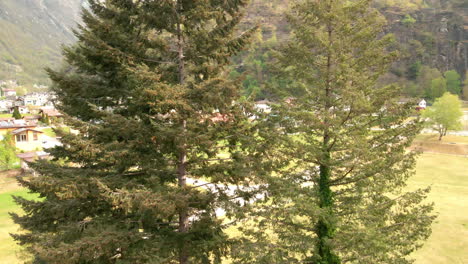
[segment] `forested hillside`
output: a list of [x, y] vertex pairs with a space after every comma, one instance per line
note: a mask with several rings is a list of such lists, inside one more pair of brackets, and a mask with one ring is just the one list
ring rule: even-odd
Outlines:
[[[394, 48], [400, 50], [400, 59], [398, 63], [394, 64], [389, 74], [382, 78], [382, 84], [398, 83], [403, 87], [404, 95], [416, 97], [425, 97], [431, 101], [448, 90], [461, 95], [463, 87], [462, 82], [466, 77], [468, 61], [468, 2], [463, 0], [376, 0], [374, 4], [384, 15], [389, 23], [385, 32], [394, 34], [397, 41]], [[246, 94], [260, 98], [268, 97], [268, 90], [282, 85], [281, 80], [276, 79], [272, 80], [272, 50], [284, 39], [288, 37], [288, 26], [283, 14], [287, 8], [288, 0], [254, 0], [250, 8], [246, 24], [251, 25], [258, 23], [262, 25], [262, 33], [258, 36], [256, 45], [242, 57], [236, 58], [236, 67], [231, 74], [235, 76], [241, 75], [245, 76], [244, 85], [246, 90]], [[465, 99], [468, 95], [468, 91], [465, 91]]]
[[[375, 0], [375, 6], [384, 14], [388, 21], [387, 33], [393, 33], [397, 40], [394, 48], [400, 50], [400, 61], [393, 66], [390, 73], [382, 79], [383, 83], [397, 82], [404, 87], [404, 93], [408, 96], [425, 97], [431, 100], [447, 90], [462, 94], [462, 82], [466, 77], [468, 61], [468, 2], [464, 0]], [[86, 0], [1, 0], [0, 5], [0, 80], [17, 79], [21, 84], [48, 83], [43, 67], [59, 64], [61, 58], [59, 48], [62, 43], [68, 43], [75, 40], [71, 31], [79, 17], [79, 10]], [[252, 0], [247, 17], [244, 20], [244, 27], [260, 25], [261, 29], [252, 48], [233, 60], [235, 64], [231, 73], [233, 77], [243, 75], [246, 94], [259, 98], [268, 97], [268, 90], [273, 86], [281, 85], [281, 80], [272, 80], [271, 51], [290, 35], [285, 15], [289, 0]], [[465, 99], [468, 95], [468, 91], [465, 91]]]

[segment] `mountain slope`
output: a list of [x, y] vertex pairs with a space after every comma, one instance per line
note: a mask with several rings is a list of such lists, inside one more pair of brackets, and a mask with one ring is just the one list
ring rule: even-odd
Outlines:
[[0, 79], [17, 79], [21, 84], [44, 83], [48, 82], [47, 77], [43, 69], [43, 67], [57, 65], [60, 61], [61, 57], [60, 50], [60, 45], [66, 43], [70, 43], [74, 41], [72, 30], [79, 16], [79, 11], [83, 0], [0, 0]]
[[[74, 42], [74, 37], [71, 30], [79, 19], [80, 8], [87, 0], [0, 0], [0, 80], [16, 79], [22, 84], [30, 85], [34, 83], [46, 84], [49, 82], [43, 68], [47, 66], [57, 66], [61, 61], [60, 45]], [[421, 64], [432, 68], [436, 68], [441, 72], [454, 69], [465, 78], [465, 74], [468, 69], [468, 1], [464, 0], [375, 0], [375, 5], [387, 17], [389, 24], [387, 32], [395, 34], [403, 55], [401, 61], [395, 65], [393, 80], [405, 81], [407, 73], [411, 68]], [[254, 51], [237, 61], [243, 64], [248, 64], [249, 57], [253, 60], [256, 71], [264, 65], [263, 53], [265, 49], [271, 48], [275, 41], [280, 41], [289, 37], [289, 29], [284, 15], [290, 0], [251, 0], [251, 4], [244, 22], [245, 26], [261, 25], [263, 33]], [[259, 86], [263, 79], [261, 72], [253, 73], [249, 85], [256, 82]], [[269, 47], [262, 47], [263, 43]]]

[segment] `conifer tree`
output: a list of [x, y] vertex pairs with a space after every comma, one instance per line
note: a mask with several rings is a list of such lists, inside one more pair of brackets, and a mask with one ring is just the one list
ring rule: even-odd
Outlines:
[[[252, 210], [252, 219], [241, 228], [247, 235], [244, 248], [239, 248], [236, 255], [236, 263], [303, 263], [326, 264], [353, 263], [410, 263], [408, 255], [421, 246], [423, 240], [429, 236], [432, 220], [432, 205], [423, 203], [429, 189], [407, 191], [403, 189], [406, 185], [406, 180], [413, 174], [416, 158], [415, 153], [407, 151], [412, 141], [422, 128], [419, 119], [409, 119], [413, 111], [413, 103], [400, 105], [397, 100], [400, 90], [393, 86], [381, 87], [376, 84], [379, 76], [386, 72], [397, 54], [387, 51], [392, 36], [382, 36], [382, 28], [385, 21], [371, 6], [371, 0], [342, 1], [338, 0], [299, 0], [294, 2], [289, 19], [292, 30], [292, 38], [280, 51], [277, 57], [277, 65], [286, 79], [293, 80], [289, 88], [297, 95], [278, 105], [270, 118], [282, 126], [280, 135], [277, 139], [277, 163], [284, 166], [270, 179], [269, 190], [270, 199], [259, 202]], [[287, 91], [280, 91], [278, 98], [290, 96]], [[254, 222], [254, 228], [247, 227]]]
[[22, 117], [19, 111], [19, 108], [17, 107], [15, 107], [13, 113], [12, 112], [12, 117], [16, 119], [17, 120], [22, 119]]
[[41, 176], [21, 182], [43, 198], [38, 201], [16, 200], [27, 213], [23, 216], [13, 214], [14, 221], [27, 231], [13, 236], [33, 254], [35, 263], [217, 263], [227, 254], [231, 242], [224, 232], [225, 224], [217, 216], [221, 210], [229, 217], [242, 214], [240, 204], [253, 196], [252, 192], [236, 186], [249, 186], [261, 172], [258, 159], [262, 157], [261, 145], [253, 143], [263, 138], [245, 114], [250, 112], [250, 104], [239, 101], [240, 92], [238, 82], [227, 80], [225, 68], [231, 56], [241, 50], [248, 42], [255, 28], [237, 36], [236, 29], [247, 1], [239, 0], [210, 1], [160, 0], [135, 1], [131, 0], [91, 0], [89, 10], [83, 10], [83, 25], [76, 34], [79, 40], [77, 44], [64, 50], [68, 66], [60, 71], [48, 70], [59, 102], [58, 106], [67, 116], [67, 124], [80, 131], [78, 135], [61, 133], [63, 145], [50, 151], [58, 162], [39, 161], [32, 166]]

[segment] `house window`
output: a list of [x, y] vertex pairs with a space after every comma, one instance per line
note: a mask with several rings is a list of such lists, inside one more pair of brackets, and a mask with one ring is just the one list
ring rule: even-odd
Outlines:
[[23, 142], [27, 141], [27, 135], [25, 134], [18, 134], [20, 135], [16, 135], [16, 141], [19, 142]]
[[38, 133], [34, 132], [33, 133], [33, 140], [36, 141], [38, 140]]

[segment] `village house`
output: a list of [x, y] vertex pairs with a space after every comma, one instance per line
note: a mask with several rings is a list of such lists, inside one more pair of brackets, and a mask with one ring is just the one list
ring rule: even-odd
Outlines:
[[255, 108], [259, 111], [267, 113], [271, 112], [271, 108], [270, 106], [271, 102], [267, 100], [260, 100], [255, 102]]
[[26, 120], [15, 120], [7, 119], [0, 122], [0, 139], [2, 139], [9, 133], [13, 136], [13, 140], [16, 148], [23, 151], [32, 151], [37, 150], [42, 148], [42, 142], [43, 132], [38, 130], [37, 129], [37, 122], [30, 121]]
[[0, 112], [8, 112], [14, 105], [15, 100], [14, 102], [14, 100], [6, 99], [2, 100], [0, 100]]
[[425, 99], [421, 99], [405, 98], [400, 98], [398, 102], [400, 104], [406, 104], [410, 102], [419, 102], [415, 105], [415, 109], [419, 111], [419, 110], [423, 110], [426, 109], [427, 105], [427, 103]]
[[37, 92], [33, 92], [35, 93], [31, 93], [27, 94], [23, 97], [24, 105], [29, 106], [52, 106], [51, 99], [51, 94], [49, 93], [43, 92], [41, 93]]
[[44, 107], [39, 110], [39, 114], [46, 116], [48, 116], [50, 118], [57, 119], [63, 117], [64, 115], [54, 108], [46, 107]]
[[10, 89], [5, 88], [1, 89], [1, 96], [3, 97], [14, 96], [18, 95], [16, 93], [16, 90], [14, 89]]
[[22, 119], [26, 121], [39, 122], [39, 120], [43, 117], [40, 115], [29, 115], [27, 116], [23, 116], [23, 118]]
[[29, 107], [25, 106], [14, 106], [9, 109], [9, 112], [12, 113], [14, 112], [15, 108], [18, 108], [18, 112], [19, 111], [21, 115], [30, 113]]
[[14, 106], [25, 106], [24, 102], [24, 98], [22, 97], [17, 97], [14, 101]]
[[421, 110], [426, 109], [427, 105], [427, 102], [423, 99], [418, 103], [417, 110]]

